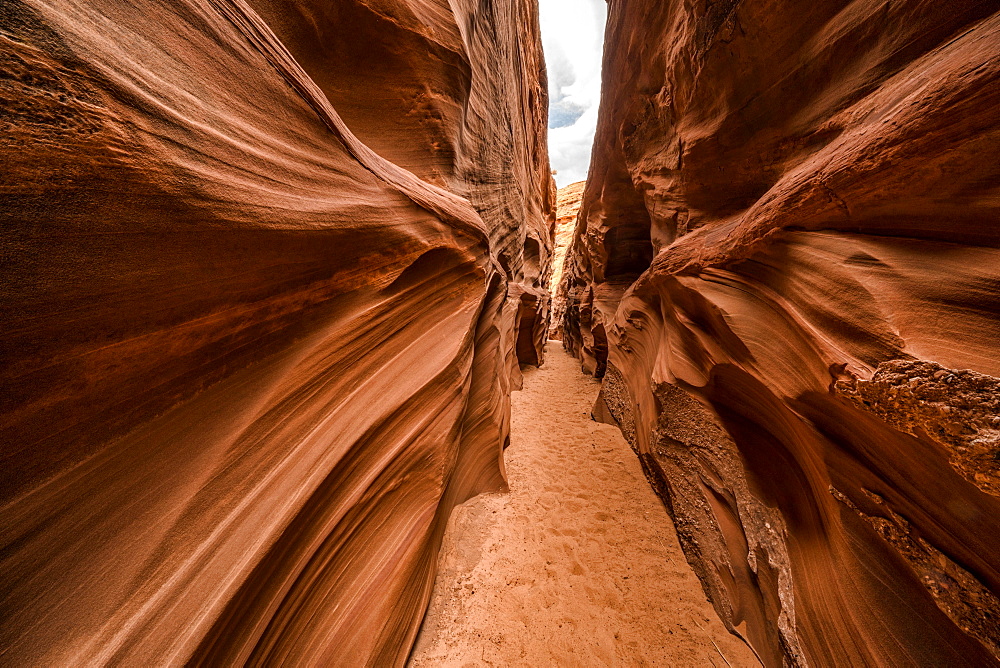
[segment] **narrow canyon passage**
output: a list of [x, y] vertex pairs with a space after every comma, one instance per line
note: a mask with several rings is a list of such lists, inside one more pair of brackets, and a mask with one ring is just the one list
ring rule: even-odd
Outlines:
[[[366, 668], [668, 666], [1000, 668], [1000, 130], [1000, 3], [996, 0], [716, 0], [0, 0], [0, 627], [0, 668], [81, 666]], [[599, 391], [601, 415], [622, 429], [589, 419]]]
[[510, 492], [478, 496], [455, 509], [444, 540], [433, 597], [410, 666], [726, 666], [759, 665], [750, 649], [724, 629], [681, 552], [671, 520], [643, 476], [639, 463], [616, 427], [591, 421], [589, 412], [601, 383], [580, 373], [578, 361], [569, 356], [558, 343], [550, 340], [544, 366], [524, 369], [524, 389], [512, 394], [512, 441], [505, 453]]

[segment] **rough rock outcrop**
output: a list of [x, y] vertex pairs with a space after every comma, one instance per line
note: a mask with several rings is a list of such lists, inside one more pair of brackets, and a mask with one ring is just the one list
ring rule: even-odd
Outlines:
[[721, 616], [770, 665], [996, 665], [1000, 656], [1000, 441], [1000, 161], [1000, 14], [995, 3], [967, 0], [955, 2], [834, 0], [779, 5], [758, 0], [694, 3], [611, 0], [607, 36], [601, 116], [577, 232], [565, 267], [564, 345], [579, 355], [586, 370], [605, 379], [595, 414], [618, 422], [675, 518], [687, 554]]
[[553, 240], [552, 272], [549, 287], [552, 298], [549, 338], [559, 340], [562, 335], [562, 319], [566, 297], [560, 290], [564, 262], [567, 251], [573, 239], [578, 212], [581, 204], [585, 183], [581, 181], [568, 185], [556, 192], [556, 217]]
[[552, 184], [545, 147], [546, 87], [534, 2], [403, 0], [287, 3], [268, 0], [10, 0], [0, 12], [0, 217], [3, 221], [0, 514], [0, 662], [5, 665], [198, 664], [393, 665], [405, 660], [429, 595], [437, 546], [451, 506], [477, 492], [503, 486], [501, 451], [508, 430], [508, 389], [519, 382], [518, 362], [539, 362], [547, 323]]

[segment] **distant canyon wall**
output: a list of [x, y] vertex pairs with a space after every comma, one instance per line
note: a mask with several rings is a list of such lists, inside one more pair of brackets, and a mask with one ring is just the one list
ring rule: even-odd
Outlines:
[[504, 485], [501, 452], [508, 430], [510, 388], [519, 384], [519, 362], [539, 364], [545, 339], [554, 201], [545, 142], [546, 84], [534, 2], [383, 0], [276, 2], [268, 0], [10, 0], [0, 14], [0, 216], [3, 220], [0, 515], [0, 663], [7, 665], [193, 664], [398, 665], [405, 660], [427, 602], [440, 535], [453, 504]]
[[551, 319], [549, 338], [559, 340], [562, 336], [562, 320], [565, 307], [565, 294], [559, 290], [562, 283], [563, 267], [566, 255], [573, 240], [577, 217], [582, 201], [585, 184], [582, 180], [559, 189], [556, 194], [556, 217], [553, 238], [554, 247], [550, 282], [551, 306]]
[[684, 549], [724, 621], [749, 642], [766, 665], [997, 665], [1000, 654], [1000, 247], [1000, 15], [994, 2], [831, 0], [785, 4], [756, 0], [703, 3], [611, 0], [604, 63], [604, 90], [592, 165], [561, 288], [566, 293], [563, 342], [604, 385], [594, 415], [618, 423], [674, 517]]

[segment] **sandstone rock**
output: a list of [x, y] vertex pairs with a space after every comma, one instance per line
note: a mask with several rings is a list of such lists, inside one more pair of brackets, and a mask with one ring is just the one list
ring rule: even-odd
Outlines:
[[508, 390], [519, 382], [518, 361], [539, 362], [547, 319], [553, 205], [545, 143], [546, 85], [534, 3], [400, 0], [280, 3], [269, 0], [12, 0], [0, 11], [0, 185], [3, 234], [0, 513], [3, 535], [0, 608], [1, 661], [14, 665], [314, 664], [393, 665], [405, 660], [429, 595], [438, 542], [451, 507], [471, 495], [504, 486], [501, 453], [508, 429]]
[[551, 277], [549, 287], [552, 298], [552, 315], [548, 338], [559, 340], [562, 335], [562, 316], [564, 311], [565, 297], [559, 289], [563, 272], [563, 264], [567, 250], [573, 238], [579, 209], [582, 199], [585, 182], [576, 182], [558, 190], [556, 200], [556, 223], [553, 238], [554, 246]]
[[601, 111], [591, 171], [560, 290], [565, 291], [564, 344], [605, 384], [595, 414], [614, 415], [673, 514], [686, 552], [722, 618], [770, 665], [996, 665], [1000, 656], [1000, 565], [995, 393], [1000, 372], [1000, 120], [1000, 16], [994, 3], [844, 0], [778, 5], [765, 2], [675, 3], [611, 1]]

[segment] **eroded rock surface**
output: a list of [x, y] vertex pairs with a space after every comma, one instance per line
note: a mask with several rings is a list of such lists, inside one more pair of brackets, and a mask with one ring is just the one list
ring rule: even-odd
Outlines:
[[393, 665], [405, 660], [429, 596], [437, 548], [450, 508], [471, 495], [503, 486], [501, 449], [508, 431], [509, 389], [519, 383], [518, 362], [539, 362], [546, 329], [553, 204], [545, 144], [546, 88], [534, 3], [408, 0], [286, 3], [267, 0], [11, 0], [0, 10], [0, 216], [3, 220], [0, 514], [0, 662], [6, 665], [197, 664]]
[[766, 2], [674, 3], [611, 0], [604, 66], [605, 87], [591, 170], [561, 289], [565, 291], [564, 343], [604, 385], [594, 416], [615, 420], [640, 456], [649, 479], [671, 508], [685, 552], [729, 628], [748, 640], [766, 665], [996, 665], [1000, 656], [1000, 587], [997, 382], [1000, 375], [1000, 113], [1000, 16], [994, 3], [846, 0], [777, 5]]

